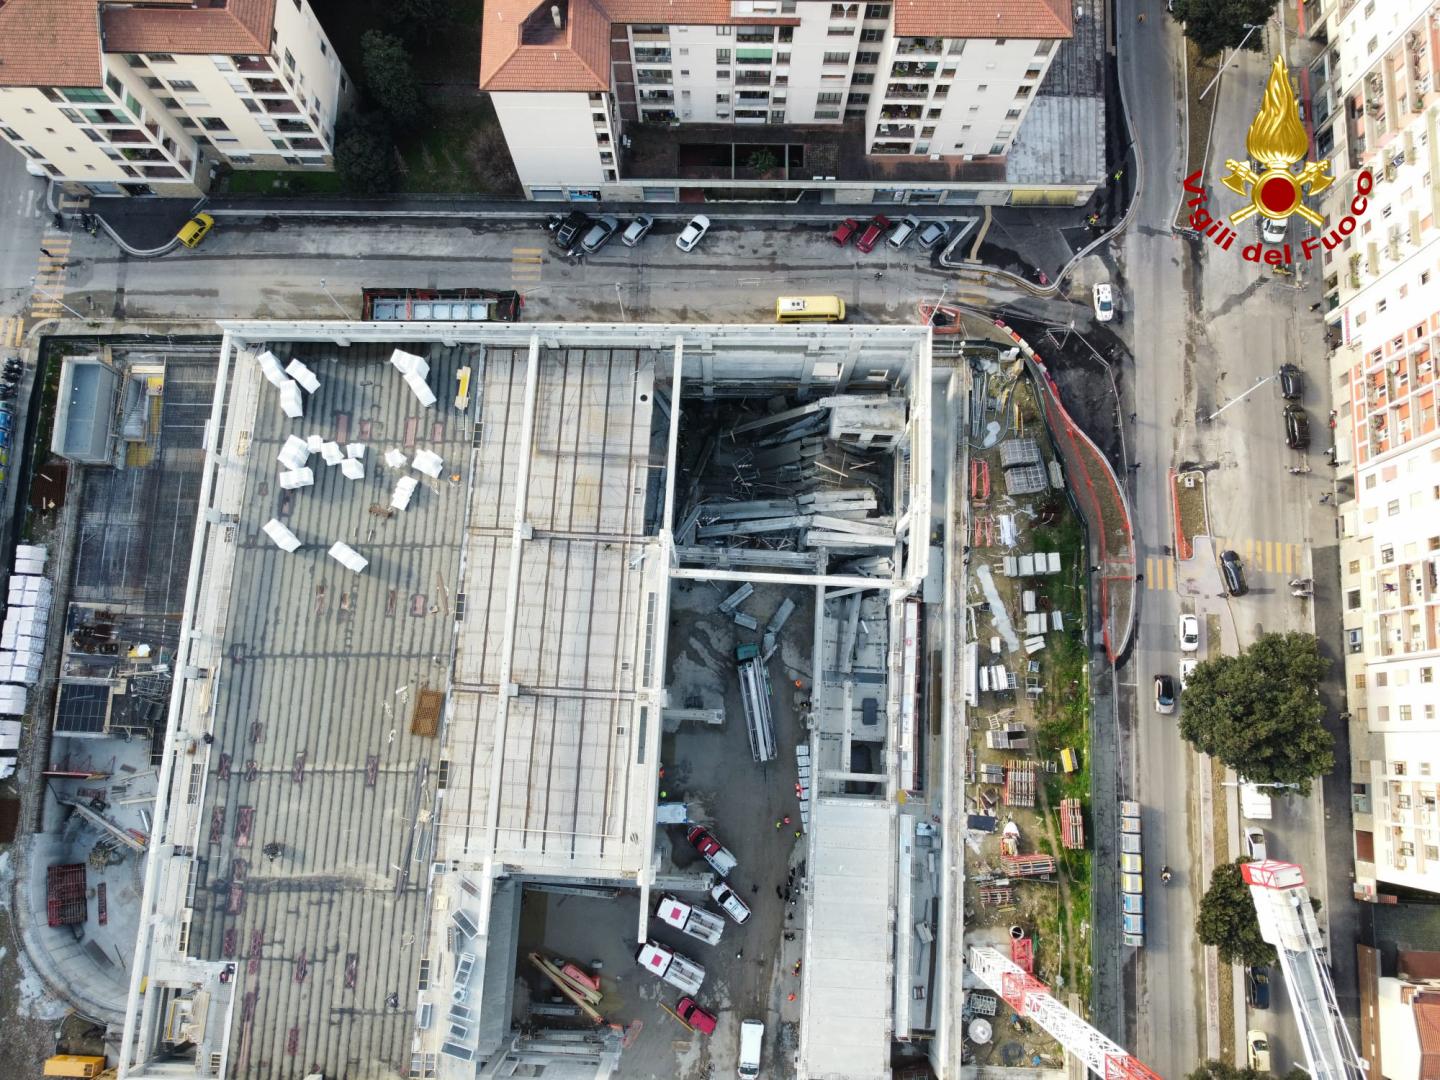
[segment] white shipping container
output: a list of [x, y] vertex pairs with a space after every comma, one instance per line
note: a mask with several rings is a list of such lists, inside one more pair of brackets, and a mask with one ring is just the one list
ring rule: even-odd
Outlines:
[[262, 530], [278, 547], [287, 552], [293, 552], [302, 545], [297, 535], [278, 519], [272, 518], [262, 526]]
[[279, 485], [286, 490], [293, 490], [314, 485], [314, 474], [312, 468], [306, 467], [279, 473]]
[[327, 552], [334, 558], [349, 569], [357, 573], [363, 572], [368, 565], [368, 561], [356, 551], [345, 543], [336, 541]]
[[307, 440], [292, 434], [287, 439], [281, 450], [277, 455], [277, 460], [285, 469], [290, 470], [301, 468], [305, 466], [311, 453]]
[[314, 394], [319, 388], [321, 383], [310, 368], [298, 359], [292, 358], [284, 370], [309, 393]]
[[433, 478], [438, 478], [443, 468], [443, 458], [439, 455], [427, 450], [418, 450], [414, 456], [412, 463], [413, 468]]
[[303, 402], [300, 388], [294, 381], [287, 378], [280, 386], [280, 405], [286, 416], [292, 419], [303, 417]]

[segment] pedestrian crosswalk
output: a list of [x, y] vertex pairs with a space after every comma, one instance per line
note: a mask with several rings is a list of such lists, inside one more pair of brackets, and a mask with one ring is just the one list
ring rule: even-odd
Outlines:
[[512, 256], [511, 279], [516, 282], [537, 282], [541, 280], [544, 260], [544, 249], [536, 247], [512, 247]]
[[[1274, 573], [1292, 576], [1305, 575], [1304, 544], [1250, 538], [1246, 539], [1218, 539], [1214, 541], [1215, 551], [1234, 550], [1240, 556], [1247, 576], [1254, 577], [1259, 574]], [[1146, 590], [1176, 590], [1178, 569], [1176, 558], [1164, 555], [1147, 555], [1144, 560], [1143, 583]]]
[[49, 228], [43, 235], [30, 302], [30, 312], [32, 317], [37, 320], [61, 317], [67, 311], [63, 301], [71, 241], [69, 234]]
[[0, 319], [0, 348], [9, 349], [17, 349], [22, 345], [25, 331], [24, 320], [23, 316], [11, 316]]

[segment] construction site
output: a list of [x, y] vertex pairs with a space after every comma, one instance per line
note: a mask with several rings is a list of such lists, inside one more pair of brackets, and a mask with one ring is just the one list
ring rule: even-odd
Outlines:
[[881, 1077], [916, 1068], [954, 1077], [965, 1063], [1042, 1075], [1065, 1067], [1062, 1046], [1122, 1054], [1085, 1024], [1092, 937], [1086, 547], [1020, 351], [997, 332], [962, 338], [915, 327], [246, 323], [170, 357], [110, 355], [72, 381], [114, 394], [108, 442], [80, 425], [106, 410], [75, 406], [56, 431], [78, 476], [73, 528], [52, 545], [59, 646], [48, 794], [54, 848], [31, 875], [57, 963], [88, 982], [124, 1077], [472, 1076], [551, 1068], [697, 1078], [760, 1062], [767, 1075]]

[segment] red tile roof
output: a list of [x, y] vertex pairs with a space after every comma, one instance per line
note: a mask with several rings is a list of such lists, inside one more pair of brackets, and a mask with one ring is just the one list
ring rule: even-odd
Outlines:
[[229, 0], [223, 8], [141, 8], [102, 3], [102, 20], [105, 52], [123, 52], [189, 54], [265, 54], [269, 52], [276, 0]]
[[924, 0], [894, 0], [894, 31], [899, 36], [967, 38], [1063, 39], [1072, 36], [1073, 26], [1069, 0]]
[[1421, 1057], [1420, 1078], [1440, 1077], [1440, 993], [1429, 991], [1416, 995], [1412, 1003]]
[[541, 44], [522, 43], [522, 27], [531, 16], [545, 17], [552, 0], [489, 0], [483, 8], [480, 89], [491, 91], [599, 92], [609, 90], [609, 58], [610, 16], [593, 0], [568, 0], [563, 29], [555, 32], [555, 40]]
[[15, 87], [69, 86], [78, 87], [99, 87], [103, 78], [100, 51], [100, 37], [96, 13], [96, 0], [10, 0], [0, 6], [0, 86]]

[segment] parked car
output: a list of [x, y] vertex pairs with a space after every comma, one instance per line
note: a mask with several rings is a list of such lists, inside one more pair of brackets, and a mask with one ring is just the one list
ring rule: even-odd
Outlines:
[[916, 234], [921, 226], [918, 219], [912, 216], [904, 216], [897, 224], [895, 228], [888, 238], [887, 243], [894, 249], [898, 250], [904, 247]]
[[1255, 966], [1247, 969], [1246, 974], [1246, 993], [1247, 1003], [1253, 1008], [1262, 1010], [1270, 1007], [1269, 969], [1265, 966]]
[[676, 245], [682, 251], [689, 252], [693, 250], [708, 231], [711, 222], [705, 215], [696, 215], [690, 220], [677, 238]]
[[872, 251], [891, 224], [890, 220], [882, 214], [877, 214], [869, 221], [857, 242], [857, 249], [864, 253], [868, 253]]
[[925, 224], [920, 230], [917, 236], [917, 242], [921, 248], [928, 251], [933, 249], [949, 238], [950, 230], [949, 223], [932, 221]]
[[647, 215], [639, 215], [627, 226], [622, 236], [622, 242], [627, 246], [634, 247], [647, 235], [654, 225], [654, 219]]
[[552, 242], [562, 251], [570, 251], [592, 223], [590, 216], [580, 211], [573, 211], [560, 221], [552, 234]]
[[209, 213], [201, 212], [190, 219], [177, 233], [176, 239], [185, 246], [192, 249], [198, 246], [213, 228], [216, 220]]
[[848, 245], [854, 235], [860, 228], [859, 220], [852, 218], [846, 218], [838, 225], [830, 235], [832, 242], [842, 248]]
[[1271, 1068], [1271, 1060], [1266, 1033], [1260, 1030], [1252, 1029], [1247, 1034], [1248, 1063], [1250, 1068], [1261, 1073], [1268, 1073]]
[[1241, 559], [1234, 550], [1226, 550], [1221, 553], [1220, 560], [1222, 574], [1226, 591], [1231, 596], [1237, 597], [1245, 595], [1248, 591]]
[[708, 830], [700, 826], [693, 826], [687, 832], [687, 839], [721, 878], [725, 878], [736, 868], [737, 860]]
[[751, 912], [748, 907], [732, 889], [722, 881], [711, 888], [710, 895], [717, 902], [731, 919], [738, 924], [743, 924], [749, 919]]
[[1200, 628], [1197, 616], [1190, 614], [1183, 614], [1179, 617], [1178, 628], [1179, 641], [1181, 650], [1187, 652], [1194, 652], [1198, 650], [1200, 642]]
[[1189, 677], [1199, 665], [1199, 660], [1194, 658], [1187, 658], [1180, 661], [1179, 674], [1180, 684], [1182, 691], [1188, 684]]
[[1154, 676], [1154, 696], [1156, 712], [1161, 715], [1169, 715], [1174, 713], [1176, 701], [1176, 692], [1174, 680], [1170, 675], [1162, 674]]
[[1246, 853], [1253, 861], [1265, 861], [1267, 857], [1266, 838], [1262, 829], [1255, 826], [1249, 826], [1245, 829], [1244, 840]]
[[1292, 403], [1285, 408], [1284, 417], [1287, 446], [1293, 449], [1304, 449], [1308, 447], [1310, 440], [1308, 417], [1304, 410], [1301, 406]]
[[1287, 234], [1288, 226], [1288, 219], [1274, 219], [1261, 215], [1260, 220], [1260, 232], [1262, 241], [1267, 244], [1274, 245], [1284, 244]]
[[676, 1015], [691, 1029], [706, 1035], [713, 1034], [717, 1023], [716, 1017], [699, 1006], [695, 1000], [688, 995], [680, 998], [675, 1009]]
[[613, 215], [604, 215], [597, 219], [581, 240], [580, 246], [586, 253], [593, 254], [599, 251], [614, 235], [618, 231], [620, 223], [618, 218]]
[[1299, 368], [1292, 363], [1284, 363], [1279, 370], [1279, 377], [1282, 395], [1286, 400], [1297, 401], [1301, 399], [1303, 392], [1303, 374]]
[[1112, 287], [1106, 282], [1099, 282], [1093, 288], [1093, 304], [1098, 322], [1107, 322], [1112, 320], [1114, 312]]

